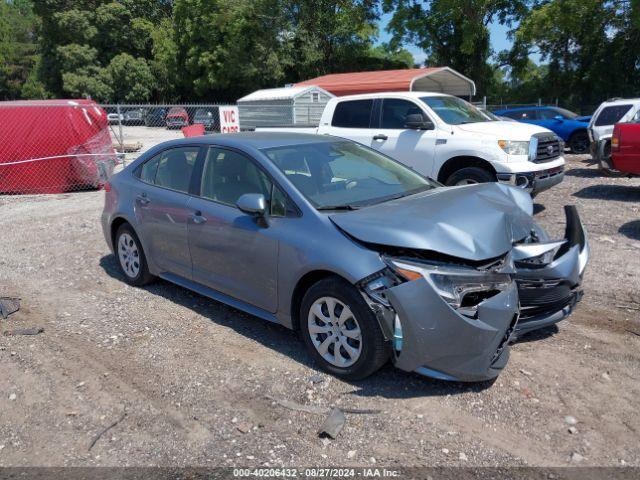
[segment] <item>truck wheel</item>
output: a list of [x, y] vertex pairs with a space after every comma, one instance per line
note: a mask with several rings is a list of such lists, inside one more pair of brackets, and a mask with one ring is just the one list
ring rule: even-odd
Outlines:
[[586, 131], [579, 131], [574, 133], [569, 140], [569, 146], [572, 154], [584, 154], [588, 153], [589, 149], [589, 140], [588, 135]]
[[309, 352], [322, 368], [332, 374], [347, 380], [358, 380], [367, 377], [384, 365], [388, 359], [390, 350], [374, 314], [354, 286], [342, 279], [335, 277], [330, 277], [319, 281], [306, 292], [302, 301], [300, 312], [300, 326], [301, 334]]
[[481, 183], [495, 182], [496, 180], [495, 175], [484, 169], [477, 167], [466, 167], [455, 172], [446, 180], [445, 184], [448, 186], [457, 186]]

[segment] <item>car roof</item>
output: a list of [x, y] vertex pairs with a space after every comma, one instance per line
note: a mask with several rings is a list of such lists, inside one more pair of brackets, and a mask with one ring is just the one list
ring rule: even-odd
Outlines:
[[421, 98], [424, 97], [449, 97], [452, 95], [437, 92], [421, 91], [389, 91], [387, 92], [382, 92], [363, 94], [342, 96], [340, 97], [336, 97], [331, 100], [338, 101], [364, 99], [375, 99], [387, 97]]
[[603, 102], [602, 102], [601, 106], [608, 106], [626, 104], [632, 103], [636, 103], [640, 102], [640, 98], [617, 98], [615, 99], [607, 100]]
[[250, 147], [256, 149], [260, 149], [307, 144], [326, 143], [341, 141], [345, 140], [325, 135], [318, 135], [301, 133], [279, 132], [238, 132], [240, 133], [218, 134], [206, 135], [174, 140], [167, 142], [162, 145], [180, 146], [194, 144], [199, 144], [225, 146], [236, 148]]
[[533, 110], [538, 110], [551, 109], [560, 108], [562, 107], [550, 106], [522, 106], [520, 107], [516, 107], [500, 109], [495, 110], [495, 111], [506, 112], [514, 111]]

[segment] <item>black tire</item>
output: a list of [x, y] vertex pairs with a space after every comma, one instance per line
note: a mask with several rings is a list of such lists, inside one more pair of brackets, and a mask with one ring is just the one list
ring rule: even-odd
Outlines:
[[[346, 281], [338, 277], [328, 277], [314, 284], [305, 294], [301, 304], [300, 313], [300, 332], [310, 354], [324, 370], [338, 377], [348, 380], [359, 380], [367, 377], [382, 367], [389, 358], [390, 346], [385, 340], [376, 317], [355, 287]], [[308, 319], [310, 310], [314, 303], [323, 297], [333, 297], [348, 306], [357, 321], [362, 336], [362, 349], [356, 362], [345, 368], [334, 365], [322, 357], [312, 342]]]
[[[117, 264], [127, 283], [133, 286], [143, 286], [154, 281], [156, 277], [149, 272], [145, 254], [140, 241], [133, 228], [127, 222], [118, 228], [114, 240], [114, 248]], [[120, 251], [121, 246], [120, 241], [121, 237], [126, 234], [134, 242], [138, 253], [137, 259], [138, 267], [137, 274], [132, 276], [130, 272], [128, 272], [120, 255]]]
[[568, 143], [572, 154], [585, 154], [589, 152], [590, 144], [588, 135], [586, 131], [578, 131], [573, 134], [570, 138]]
[[465, 167], [453, 173], [445, 182], [446, 185], [453, 186], [465, 181], [471, 183], [482, 183], [495, 182], [496, 178], [494, 174], [480, 167]]

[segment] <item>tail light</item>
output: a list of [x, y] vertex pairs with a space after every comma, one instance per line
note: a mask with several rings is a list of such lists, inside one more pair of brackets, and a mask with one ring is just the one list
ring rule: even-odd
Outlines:
[[611, 140], [611, 151], [615, 151], [619, 150], [620, 146], [620, 130], [618, 126], [615, 126], [613, 132]]
[[108, 182], [107, 181], [104, 185], [104, 189], [107, 193], [111, 191], [110, 183]]

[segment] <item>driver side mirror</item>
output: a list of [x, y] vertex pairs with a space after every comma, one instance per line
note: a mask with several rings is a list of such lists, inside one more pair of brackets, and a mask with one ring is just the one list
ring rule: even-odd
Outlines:
[[564, 119], [561, 115], [558, 115], [554, 117], [554, 120], [561, 122], [565, 120]]
[[435, 129], [435, 125], [432, 121], [424, 119], [423, 115], [419, 114], [408, 114], [405, 119], [405, 127], [410, 129], [423, 130], [431, 130]]
[[236, 206], [245, 214], [255, 217], [262, 217], [266, 214], [267, 208], [266, 200], [263, 194], [253, 193], [248, 193], [241, 196], [236, 203]]

